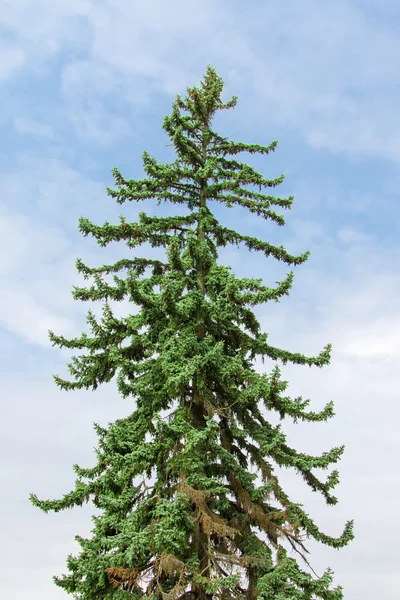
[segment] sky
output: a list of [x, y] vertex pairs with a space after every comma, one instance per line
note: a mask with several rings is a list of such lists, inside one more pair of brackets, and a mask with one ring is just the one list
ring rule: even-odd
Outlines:
[[[214, 202], [209, 205], [223, 225], [285, 247], [292, 255], [311, 250], [309, 261], [296, 268], [292, 293], [279, 302], [255, 307], [254, 311], [272, 346], [316, 356], [328, 342], [333, 344], [331, 364], [322, 369], [288, 365], [280, 369], [289, 395], [311, 399], [310, 409], [318, 411], [333, 399], [337, 416], [325, 423], [306, 424], [283, 421], [288, 444], [300, 451], [318, 454], [345, 443], [346, 450], [338, 466], [341, 481], [335, 491], [340, 503], [331, 507], [311, 491], [296, 473], [275, 469], [292, 501], [300, 502], [326, 535], [341, 536], [346, 520], [355, 519], [355, 540], [339, 551], [310, 541], [310, 563], [320, 577], [329, 565], [335, 573], [334, 585], [343, 585], [345, 599], [397, 600], [400, 568], [398, 502], [400, 493], [399, 448], [400, 275], [399, 271], [400, 97], [400, 8], [397, 0], [326, 0], [233, 1], [151, 0], [142, 3], [125, 0], [3, 0], [0, 16], [0, 402], [2, 417], [0, 424], [0, 576], [2, 595], [9, 600], [60, 600], [70, 596], [53, 584], [52, 576], [67, 573], [66, 557], [81, 551], [74, 535], [91, 536], [92, 514], [99, 514], [91, 503], [62, 513], [43, 513], [28, 501], [31, 491], [41, 499], [58, 498], [74, 488], [73, 464], [94, 467], [97, 441], [92, 422], [104, 426], [134, 411], [134, 400], [120, 398], [113, 382], [92, 391], [61, 392], [53, 381], [53, 373], [68, 378], [67, 363], [74, 353], [51, 346], [47, 331], [73, 338], [86, 330], [87, 309], [100, 316], [101, 306], [72, 300], [73, 285], [86, 285], [74, 266], [78, 257], [91, 268], [132, 256], [165, 257], [164, 250], [144, 246], [132, 251], [120, 242], [103, 249], [77, 231], [80, 215], [100, 225], [107, 221], [117, 224], [120, 213], [134, 223], [140, 211], [163, 216], [179, 213], [180, 207], [148, 201], [118, 205], [105, 191], [114, 185], [111, 170], [115, 164], [126, 179], [144, 177], [141, 155], [145, 149], [160, 162], [172, 162], [176, 157], [161, 123], [177, 95], [200, 83], [210, 63], [224, 80], [223, 102], [237, 94], [237, 108], [217, 113], [212, 128], [233, 140], [267, 145], [276, 138], [279, 143], [274, 155], [239, 157], [269, 178], [287, 176], [275, 195], [295, 198], [292, 211], [282, 211], [287, 223], [282, 229], [238, 207], [229, 209]], [[260, 277], [271, 287], [288, 273], [284, 265], [240, 245], [219, 249], [219, 263], [231, 266], [237, 277]], [[114, 308], [118, 317], [138, 312], [125, 301]], [[254, 361], [258, 372], [271, 372], [272, 364]]]

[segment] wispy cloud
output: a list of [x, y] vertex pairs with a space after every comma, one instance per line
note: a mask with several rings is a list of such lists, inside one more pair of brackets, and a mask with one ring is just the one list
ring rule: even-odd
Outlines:
[[[247, 110], [252, 101], [251, 88], [265, 101], [258, 104], [267, 123], [270, 116], [287, 127], [299, 130], [311, 147], [386, 157], [397, 162], [400, 156], [399, 138], [400, 124], [396, 103], [397, 75], [400, 65], [400, 42], [392, 19], [376, 21], [373, 5], [357, 5], [345, 0], [326, 5], [313, 0], [301, 3], [289, 0], [282, 4], [253, 3], [251, 11], [227, 10], [207, 1], [196, 7], [195, 19], [184, 0], [175, 0], [171, 3], [151, 2], [140, 5], [120, 1], [116, 10], [115, 4], [105, 3], [100, 7], [91, 2], [53, 3], [51, 9], [41, 0], [30, 3], [9, 3], [9, 14], [2, 16], [3, 24], [18, 41], [18, 55], [11, 49], [6, 71], [18, 73], [24, 56], [29, 55], [25, 68], [30, 68], [39, 60], [45, 61], [60, 54], [66, 48], [76, 48], [63, 70], [62, 88], [70, 118], [79, 134], [107, 143], [125, 135], [128, 126], [124, 119], [101, 108], [110, 96], [116, 103], [122, 96], [132, 104], [148, 102], [151, 90], [174, 93], [204, 71], [204, 60], [224, 65], [229, 75], [229, 84], [247, 92], [244, 101]], [[252, 108], [253, 114], [260, 118], [260, 110]], [[46, 20], [40, 17], [46, 5]], [[109, 123], [104, 130], [103, 120]]]
[[111, 102], [118, 103], [119, 89], [123, 92], [124, 88], [118, 76], [108, 67], [85, 60], [78, 60], [65, 67], [61, 80], [61, 90], [64, 97], [69, 118], [79, 136], [103, 145], [107, 145], [120, 139], [132, 134], [132, 128], [127, 119], [115, 115], [106, 108], [111, 98]]
[[23, 50], [13, 43], [4, 40], [0, 42], [0, 82], [3, 82], [15, 75], [22, 70], [26, 63], [26, 56]]
[[44, 124], [34, 121], [30, 119], [16, 118], [14, 121], [14, 126], [17, 132], [24, 135], [49, 139], [52, 139], [54, 136], [52, 128]]

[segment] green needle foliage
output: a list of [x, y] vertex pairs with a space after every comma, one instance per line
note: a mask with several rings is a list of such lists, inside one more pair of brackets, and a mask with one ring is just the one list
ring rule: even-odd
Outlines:
[[[292, 285], [293, 271], [275, 289], [262, 286], [262, 279], [236, 278], [230, 268], [217, 264], [217, 247], [242, 242], [249, 248], [294, 266], [306, 262], [309, 252], [294, 257], [281, 247], [221, 226], [210, 209], [207, 200], [246, 207], [251, 212], [284, 226], [284, 219], [273, 207], [290, 208], [294, 197], [283, 199], [247, 190], [245, 184], [270, 188], [281, 184], [284, 176], [269, 181], [248, 165], [226, 157], [243, 152], [266, 154], [276, 149], [276, 140], [268, 146], [231, 142], [210, 129], [215, 111], [235, 107], [237, 96], [222, 104], [223, 81], [209, 65], [201, 87], [188, 88], [185, 101], [178, 94], [171, 115], [164, 117], [163, 127], [173, 142], [178, 158], [173, 164], [159, 164], [145, 151], [142, 156], [147, 179], [126, 181], [115, 167], [113, 171], [117, 190], [106, 190], [119, 203], [153, 198], [189, 206], [190, 215], [161, 218], [139, 213], [139, 222], [129, 223], [121, 216], [119, 225], [96, 226], [81, 216], [78, 227], [84, 236], [91, 234], [102, 247], [115, 240], [124, 240], [130, 249], [148, 241], [152, 247], [166, 247], [167, 262], [136, 257], [98, 268], [89, 268], [78, 259], [77, 268], [87, 280], [91, 276], [96, 284], [89, 288], [74, 288], [73, 297], [80, 300], [105, 300], [100, 324], [89, 310], [87, 316], [93, 334], [70, 340], [48, 332], [53, 345], [90, 351], [68, 364], [74, 383], [54, 377], [60, 389], [95, 389], [115, 376], [121, 396], [136, 398], [136, 410], [129, 417], [117, 420], [106, 429], [94, 424], [99, 440], [95, 468], [73, 467], [77, 477], [75, 489], [58, 500], [41, 500], [31, 493], [30, 502], [45, 512], [62, 510], [91, 501], [103, 513], [95, 518], [92, 539], [75, 538], [83, 549], [79, 556], [66, 558], [70, 574], [52, 578], [58, 586], [81, 600], [119, 599], [188, 600], [234, 599], [287, 600], [342, 600], [342, 586], [330, 590], [333, 574], [329, 568], [322, 577], [304, 572], [283, 546], [286, 541], [308, 565], [304, 538], [311, 538], [338, 549], [353, 540], [353, 521], [347, 522], [340, 538], [325, 536], [300, 505], [291, 501], [280, 485], [272, 464], [296, 469], [313, 491], [319, 491], [331, 506], [338, 502], [331, 492], [339, 480], [335, 469], [323, 484], [311, 471], [315, 468], [326, 468], [340, 459], [344, 445], [317, 456], [300, 453], [288, 445], [279, 425], [273, 428], [263, 415], [260, 405], [296, 420], [322, 422], [335, 415], [332, 401], [319, 413], [305, 410], [310, 401], [283, 395], [288, 383], [281, 380], [278, 362], [322, 367], [330, 363], [330, 344], [315, 358], [270, 346], [250, 307], [286, 296]], [[140, 307], [138, 314], [116, 319], [107, 301], [126, 299]], [[277, 364], [270, 375], [257, 373], [251, 365], [256, 356], [271, 358]], [[249, 461], [257, 467], [263, 485], [255, 485], [256, 475], [249, 472]], [[112, 273], [115, 285], [108, 285], [101, 275]], [[167, 418], [159, 413], [175, 408]], [[257, 531], [265, 533], [265, 541], [257, 537]], [[125, 278], [114, 275], [125, 269]], [[148, 485], [154, 473], [155, 485]]]

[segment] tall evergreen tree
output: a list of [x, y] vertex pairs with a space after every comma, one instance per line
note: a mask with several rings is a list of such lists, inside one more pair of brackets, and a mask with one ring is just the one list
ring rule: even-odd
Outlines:
[[[297, 420], [318, 422], [334, 416], [332, 401], [319, 413], [305, 410], [310, 401], [283, 395], [288, 383], [281, 380], [278, 362], [322, 366], [330, 363], [330, 344], [316, 357], [307, 357], [271, 346], [249, 307], [288, 295], [293, 279], [293, 271], [274, 289], [262, 285], [262, 279], [236, 278], [230, 268], [217, 264], [217, 246], [243, 242], [251, 250], [260, 251], [292, 266], [306, 262], [309, 252], [293, 257], [285, 249], [221, 226], [208, 206], [208, 200], [241, 206], [282, 226], [286, 222], [272, 207], [291, 208], [293, 197], [283, 199], [247, 190], [245, 184], [269, 188], [279, 186], [284, 176], [269, 181], [248, 165], [225, 157], [243, 152], [266, 154], [276, 149], [276, 140], [268, 146], [232, 142], [212, 131], [210, 123], [217, 110], [233, 108], [238, 101], [236, 95], [224, 105], [221, 100], [223, 81], [209, 65], [201, 87], [188, 88], [185, 100], [177, 95], [171, 116], [165, 116], [163, 126], [173, 142], [178, 158], [173, 164], [159, 164], [145, 151], [142, 156], [147, 179], [126, 181], [115, 167], [113, 171], [117, 190], [106, 190], [119, 203], [155, 198], [189, 206], [189, 216], [151, 217], [139, 212], [139, 222], [129, 223], [120, 215], [120, 224], [97, 226], [81, 216], [78, 227], [85, 237], [91, 233], [101, 246], [123, 239], [131, 249], [145, 242], [167, 249], [167, 261], [134, 258], [91, 269], [78, 258], [76, 266], [86, 279], [93, 277], [95, 284], [89, 288], [74, 287], [73, 298], [83, 300], [105, 300], [100, 324], [89, 310], [87, 319], [94, 335], [68, 340], [49, 331], [53, 345], [90, 351], [68, 364], [74, 383], [53, 377], [61, 390], [94, 389], [117, 374], [117, 386], [121, 396], [136, 398], [136, 411], [106, 428], [93, 424], [100, 440], [95, 468], [72, 466], [77, 476], [75, 489], [58, 500], [40, 500], [30, 493], [31, 503], [45, 512], [64, 510], [91, 500], [102, 514], [95, 517], [91, 540], [76, 536], [83, 552], [66, 560], [71, 574], [52, 578], [58, 586], [81, 600], [118, 599], [207, 600], [216, 599], [280, 600], [343, 599], [341, 586], [330, 590], [333, 577], [330, 568], [320, 578], [302, 570], [295, 558], [290, 558], [282, 542], [286, 542], [307, 562], [304, 539], [310, 537], [337, 549], [353, 540], [353, 521], [348, 521], [339, 539], [324, 534], [298, 504], [291, 501], [280, 485], [272, 463], [296, 469], [312, 489], [320, 492], [331, 506], [338, 502], [330, 492], [338, 482], [338, 472], [334, 469], [324, 484], [311, 472], [315, 468], [326, 468], [340, 459], [344, 445], [317, 456], [303, 454], [288, 445], [279, 425], [273, 428], [259, 406]], [[108, 300], [120, 301], [126, 297], [141, 308], [139, 313], [119, 319], [114, 316]], [[257, 373], [251, 365], [256, 356], [271, 358], [276, 363], [271, 375]], [[249, 462], [256, 466], [263, 484], [256, 486], [257, 475], [249, 471]], [[105, 282], [101, 275], [113, 273], [114, 286]], [[126, 269], [125, 279], [114, 274]], [[148, 267], [151, 271], [147, 278], [140, 278]], [[174, 408], [167, 418], [159, 415]], [[256, 531], [266, 534], [263, 541]]]

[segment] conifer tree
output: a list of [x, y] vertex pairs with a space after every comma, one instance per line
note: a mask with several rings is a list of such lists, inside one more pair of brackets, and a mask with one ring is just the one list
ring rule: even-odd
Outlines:
[[[200, 600], [222, 599], [273, 600], [343, 599], [342, 586], [331, 589], [333, 575], [330, 569], [315, 578], [300, 567], [296, 557], [307, 562], [304, 540], [310, 537], [338, 550], [353, 539], [353, 521], [348, 521], [340, 538], [325, 536], [300, 504], [292, 502], [279, 483], [273, 464], [295, 468], [312, 490], [321, 492], [329, 506], [338, 503], [331, 491], [338, 482], [338, 470], [333, 470], [324, 484], [311, 472], [315, 468], [327, 468], [341, 458], [344, 445], [317, 456], [303, 454], [288, 445], [280, 425], [272, 427], [261, 407], [293, 420], [320, 422], [335, 415], [332, 401], [319, 413], [305, 410], [310, 401], [283, 395], [288, 383], [280, 379], [279, 362], [322, 367], [330, 362], [331, 344], [316, 357], [308, 357], [271, 346], [250, 307], [288, 295], [293, 279], [293, 271], [273, 289], [262, 285], [262, 279], [236, 278], [230, 267], [219, 266], [217, 247], [243, 242], [247, 247], [294, 266], [306, 262], [309, 252], [293, 257], [285, 249], [221, 226], [207, 203], [213, 199], [230, 207], [236, 204], [282, 227], [286, 221], [273, 207], [291, 208], [293, 197], [284, 199], [246, 189], [246, 184], [271, 189], [283, 182], [284, 175], [270, 181], [249, 166], [228, 157], [243, 152], [266, 154], [276, 149], [277, 140], [266, 146], [229, 141], [210, 129], [215, 111], [235, 107], [237, 96], [222, 104], [223, 81], [209, 65], [201, 87], [187, 88], [188, 96], [184, 100], [177, 94], [171, 115], [164, 117], [163, 127], [173, 142], [178, 158], [173, 164], [159, 164], [145, 151], [142, 156], [147, 179], [126, 181], [116, 167], [112, 170], [117, 190], [106, 190], [119, 204], [151, 198], [189, 206], [189, 216], [151, 217], [140, 211], [139, 222], [129, 222], [121, 215], [119, 225], [97, 226], [81, 216], [78, 227], [84, 236], [91, 234], [102, 248], [113, 241], [124, 240], [130, 249], [145, 243], [166, 248], [166, 262], [135, 257], [93, 269], [77, 259], [76, 267], [86, 280], [92, 277], [95, 284], [88, 288], [74, 287], [74, 300], [105, 300], [100, 323], [89, 309], [87, 320], [93, 333], [69, 340], [48, 331], [54, 346], [89, 350], [68, 364], [73, 383], [54, 376], [57, 385], [64, 390], [95, 388], [115, 377], [120, 395], [136, 401], [136, 411], [104, 428], [94, 423], [99, 443], [95, 468], [72, 467], [77, 476], [75, 489], [58, 500], [40, 500], [30, 493], [31, 503], [45, 512], [56, 512], [91, 501], [102, 513], [94, 519], [91, 539], [75, 536], [82, 549], [79, 556], [66, 558], [70, 574], [52, 578], [57, 586], [81, 600], [125, 599]], [[141, 309], [137, 314], [116, 319], [108, 303], [126, 298]], [[251, 363], [257, 355], [275, 361], [271, 375], [257, 373]], [[249, 462], [256, 467], [263, 485], [256, 486], [257, 475], [249, 471]], [[284, 542], [296, 551], [295, 558], [289, 557]], [[113, 274], [114, 286], [104, 280], [106, 274]], [[160, 413], [172, 410], [166, 418]]]

